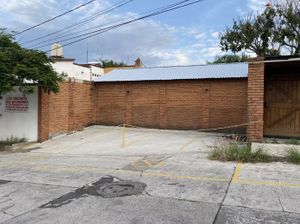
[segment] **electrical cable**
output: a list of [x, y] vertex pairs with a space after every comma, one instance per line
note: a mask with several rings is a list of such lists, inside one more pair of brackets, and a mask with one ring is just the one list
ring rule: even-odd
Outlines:
[[44, 21], [36, 25], [30, 27], [19, 32], [18, 32], [12, 36], [16, 36], [26, 32], [40, 26], [52, 21], [63, 16], [79, 9], [92, 3], [96, 1], [97, 0], [92, 0], [88, 2], [78, 6], [72, 9], [65, 12], [54, 17]]

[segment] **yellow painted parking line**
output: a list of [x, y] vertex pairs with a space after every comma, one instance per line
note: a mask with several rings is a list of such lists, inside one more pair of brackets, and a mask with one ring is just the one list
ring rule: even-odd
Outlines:
[[240, 174], [242, 169], [242, 163], [238, 162], [238, 163], [234, 172], [233, 176], [232, 181], [235, 182], [239, 181]]
[[[0, 164], [0, 168], [18, 168], [23, 170], [21, 171], [26, 171], [26, 167], [30, 171], [40, 171], [56, 173], [64, 172], [75, 173], [84, 172], [104, 174], [116, 172], [117, 173], [128, 173], [133, 174], [137, 172], [127, 170], [115, 169], [111, 169], [92, 167], [73, 167], [54, 165], [56, 166], [38, 164], [34, 165], [27, 164], [24, 162], [19, 164], [19, 167], [17, 163], [13, 164]], [[201, 176], [179, 175], [175, 173], [150, 172], [149, 172], [144, 172], [143, 175], [150, 177], [161, 177], [170, 179], [181, 180], [188, 180], [206, 182], [229, 182], [231, 178], [213, 177]], [[300, 188], [300, 184], [296, 183], [276, 181], [260, 181], [248, 179], [241, 179], [239, 178], [234, 181], [233, 180], [232, 184], [236, 184], [258, 186], [284, 187], [289, 188]]]
[[124, 148], [126, 143], [125, 141], [126, 139], [125, 140], [126, 132], [126, 126], [125, 123], [121, 129], [121, 135], [122, 139], [121, 148]]
[[246, 179], [239, 179], [236, 183], [247, 185], [262, 185], [266, 186], [281, 187], [299, 188], [300, 188], [300, 184], [289, 183], [285, 182], [265, 181], [248, 180]]
[[205, 181], [210, 182], [208, 181], [217, 182], [227, 182], [230, 180], [227, 178], [223, 178], [211, 177], [197, 176], [179, 175], [175, 175], [167, 173], [155, 173], [147, 172], [143, 174], [146, 176], [162, 177], [166, 177], [170, 179], [179, 179], [192, 180], [201, 181]]
[[198, 137], [197, 137], [195, 138], [194, 138], [185, 143], [180, 149], [180, 151], [184, 151], [187, 147], [195, 141]]
[[154, 165], [147, 160], [143, 160], [143, 162], [147, 165], [149, 166], [147, 167], [150, 167]]
[[[131, 163], [131, 165], [135, 167], [145, 167], [149, 168], [157, 166], [155, 167], [161, 167], [165, 165], [165, 162], [164, 161], [160, 161], [160, 162], [156, 164], [152, 164], [151, 161], [147, 160], [138, 160]], [[138, 164], [136, 163], [141, 163], [141, 162], [144, 164]]]
[[157, 166], [161, 167], [165, 166], [166, 162], [164, 161], [159, 162], [157, 165], [154, 166]]
[[146, 137], [147, 136], [142, 136], [137, 139], [133, 141], [126, 144], [125, 142], [123, 149], [124, 148], [126, 148], [138, 142]]

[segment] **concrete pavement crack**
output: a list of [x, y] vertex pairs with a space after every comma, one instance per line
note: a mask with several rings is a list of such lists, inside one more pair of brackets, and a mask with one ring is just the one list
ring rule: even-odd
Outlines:
[[[286, 212], [283, 206], [279, 193], [275, 190], [275, 192], [278, 198], [279, 203], [281, 207], [282, 212]], [[281, 192], [282, 191], [282, 187], [280, 187]]]
[[223, 205], [228, 193], [230, 187], [233, 181], [234, 175], [237, 169], [238, 165], [238, 163], [236, 163], [236, 165], [234, 169], [230, 180], [228, 184], [223, 198], [221, 202], [218, 210], [213, 222], [213, 224], [215, 224], [217, 220], [219, 214], [221, 210]]
[[148, 196], [152, 197], [152, 195], [146, 191], [145, 192]]

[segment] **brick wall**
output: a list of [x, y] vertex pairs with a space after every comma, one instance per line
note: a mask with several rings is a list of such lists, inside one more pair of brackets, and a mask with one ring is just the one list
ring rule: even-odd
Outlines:
[[91, 124], [118, 125], [125, 123], [138, 126], [145, 127], [179, 129], [189, 129], [216, 128], [245, 123], [247, 120], [247, 79], [220, 79], [216, 80], [198, 80], [176, 81], [137, 82], [119, 83], [101, 83], [93, 84], [88, 82], [78, 83], [73, 81], [65, 82], [60, 84], [60, 92], [57, 94], [48, 94], [40, 91], [39, 96], [39, 140], [43, 141], [55, 135], [81, 129]]
[[249, 124], [247, 130], [248, 141], [256, 141], [260, 142], [263, 141], [264, 131], [264, 82], [265, 64], [263, 63], [261, 58], [257, 58], [252, 60], [249, 64], [248, 85], [248, 120]]
[[247, 79], [219, 79], [217, 80], [204, 80], [170, 81], [140, 82], [116, 83], [99, 83], [95, 84], [97, 101], [96, 106], [96, 120], [97, 124], [118, 125], [125, 123], [138, 126], [161, 128], [187, 129], [210, 128], [221, 127], [246, 123], [247, 119]]
[[95, 102], [93, 85], [89, 82], [83, 82], [79, 83], [74, 81], [67, 81], [59, 84], [60, 88], [60, 92], [57, 94], [50, 94], [44, 93], [41, 89], [39, 92], [39, 141], [43, 141], [48, 139], [49, 137], [54, 136], [58, 134], [69, 132], [75, 130], [79, 130], [88, 125], [95, 123]]

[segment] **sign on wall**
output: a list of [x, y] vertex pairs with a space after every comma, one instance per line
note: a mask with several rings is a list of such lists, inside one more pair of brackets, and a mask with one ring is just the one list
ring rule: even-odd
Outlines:
[[18, 96], [10, 97], [12, 96], [8, 97], [7, 97], [5, 101], [5, 111], [8, 112], [28, 112], [29, 106], [29, 102], [26, 96]]

